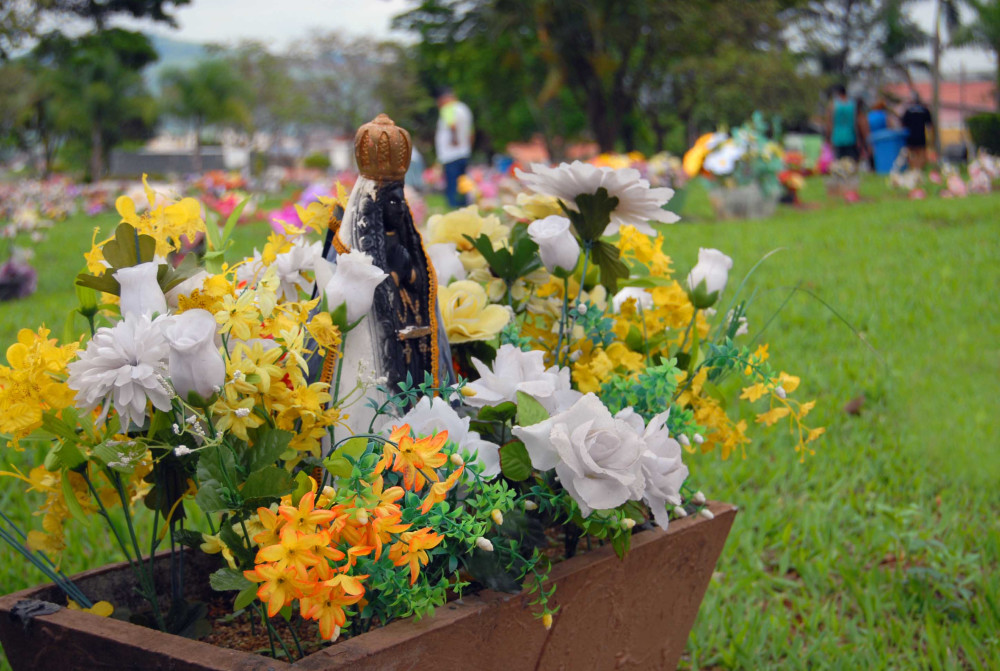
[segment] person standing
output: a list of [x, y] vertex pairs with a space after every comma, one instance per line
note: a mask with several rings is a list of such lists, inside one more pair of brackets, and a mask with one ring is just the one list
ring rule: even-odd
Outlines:
[[865, 132], [867, 125], [867, 120], [856, 100], [850, 99], [847, 95], [846, 88], [842, 85], [836, 85], [834, 89], [834, 96], [829, 107], [827, 117], [827, 137], [833, 148], [836, 159], [850, 158], [856, 162], [860, 159], [860, 148], [868, 141]]
[[437, 98], [439, 114], [435, 137], [435, 148], [438, 160], [443, 166], [446, 185], [446, 197], [450, 207], [460, 207], [466, 205], [466, 197], [458, 193], [458, 180], [465, 172], [471, 154], [474, 134], [473, 115], [468, 106], [459, 100], [451, 89], [444, 89]]
[[909, 156], [909, 169], [922, 170], [927, 162], [927, 127], [934, 131], [933, 119], [930, 111], [922, 102], [918, 94], [914, 92], [910, 104], [904, 112], [901, 118], [902, 127], [909, 132], [905, 142]]

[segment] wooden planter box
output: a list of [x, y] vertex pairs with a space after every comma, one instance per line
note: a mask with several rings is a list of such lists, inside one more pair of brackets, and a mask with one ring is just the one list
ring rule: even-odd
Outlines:
[[[608, 545], [555, 565], [550, 578], [559, 585], [553, 599], [561, 608], [548, 632], [532, 614], [526, 595], [484, 591], [439, 608], [434, 616], [418, 622], [404, 620], [322, 649], [293, 664], [249, 653], [230, 650], [127, 623], [64, 608], [24, 622], [10, 611], [23, 598], [64, 603], [61, 593], [52, 585], [29, 589], [0, 598], [0, 641], [14, 670], [172, 670], [284, 671], [303, 670], [398, 671], [437, 668], [517, 671], [523, 669], [603, 670], [622, 668], [675, 669], [737, 511], [733, 505], [712, 502], [713, 521], [696, 515], [671, 523], [668, 531], [646, 530], [634, 536], [630, 553], [621, 562]], [[132, 574], [124, 563], [81, 573], [73, 579], [89, 597], [119, 604], [130, 601]]]

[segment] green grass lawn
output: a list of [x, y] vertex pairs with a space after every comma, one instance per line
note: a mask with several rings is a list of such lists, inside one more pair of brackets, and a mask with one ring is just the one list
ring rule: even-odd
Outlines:
[[[861, 204], [828, 203], [819, 180], [810, 180], [802, 200], [820, 205], [807, 211], [782, 207], [774, 218], [757, 222], [712, 223], [703, 192], [688, 193], [684, 222], [665, 228], [667, 248], [680, 275], [694, 263], [699, 246], [719, 248], [734, 257], [737, 280], [768, 251], [783, 248], [759, 269], [751, 282], [759, 291], [750, 312], [753, 333], [797, 286], [823, 298], [859, 331], [861, 339], [820, 302], [798, 292], [764, 334], [775, 366], [803, 377], [796, 398], [818, 400], [811, 420], [828, 428], [814, 455], [801, 464], [780, 424], [749, 448], [747, 459], [722, 462], [712, 455], [689, 458], [693, 479], [710, 497], [735, 502], [741, 509], [698, 618], [682, 669], [990, 669], [1000, 660], [1000, 455], [1000, 317], [992, 301], [1000, 282], [999, 195], [915, 202], [887, 193], [880, 179], [863, 183]], [[94, 222], [76, 218], [59, 225], [38, 253], [39, 293], [30, 300], [0, 306], [0, 344], [10, 343], [19, 327], [46, 321], [58, 334], [75, 299], [70, 285]], [[72, 548], [63, 559], [68, 572], [118, 559], [109, 549], [100, 524], [71, 533]], [[0, 549], [0, 592], [41, 582], [41, 576], [19, 564], [6, 547]], [[0, 486], [0, 505], [18, 520], [28, 520], [37, 500], [20, 496], [21, 487], [8, 480]], [[240, 250], [245, 251], [266, 234], [260, 225], [239, 231]], [[844, 403], [865, 396], [859, 416], [843, 413]], [[25, 456], [7, 452], [0, 462], [26, 463]], [[101, 224], [109, 229], [115, 218], [107, 215]]]

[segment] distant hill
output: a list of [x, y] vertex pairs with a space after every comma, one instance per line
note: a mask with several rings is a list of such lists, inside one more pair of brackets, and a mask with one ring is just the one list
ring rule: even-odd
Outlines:
[[145, 75], [148, 85], [153, 93], [158, 93], [160, 74], [166, 69], [174, 67], [185, 68], [193, 66], [196, 62], [206, 57], [206, 48], [203, 44], [178, 40], [158, 34], [146, 33], [159, 56], [159, 60], [146, 69]]

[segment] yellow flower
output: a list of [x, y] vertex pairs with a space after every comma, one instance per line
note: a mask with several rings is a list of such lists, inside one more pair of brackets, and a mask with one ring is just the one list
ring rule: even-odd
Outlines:
[[[326, 196], [319, 196], [317, 202], [313, 202], [304, 208], [296, 203], [295, 208], [303, 228], [309, 228], [322, 235], [336, 221], [335, 210], [338, 205], [346, 207], [348, 200], [348, 195], [343, 185], [338, 181], [336, 185], [337, 193], [336, 197]], [[286, 230], [292, 229], [291, 232], [296, 233], [295, 227], [291, 226], [291, 222], [286, 222]]]
[[89, 613], [103, 617], [110, 617], [114, 611], [112, 604], [107, 601], [99, 601], [89, 608], [82, 608], [78, 603], [71, 599], [67, 599], [67, 608], [70, 610], [75, 610]]
[[329, 313], [325, 312], [321, 312], [316, 314], [308, 324], [306, 328], [317, 344], [322, 350], [335, 349], [339, 347], [341, 343], [341, 335], [338, 327], [332, 323], [332, 319]]
[[149, 211], [140, 215], [133, 200], [127, 196], [120, 196], [116, 201], [116, 208], [124, 223], [130, 223], [139, 233], [150, 235], [156, 242], [156, 253], [164, 257], [180, 247], [182, 237], [193, 238], [200, 232], [205, 231], [205, 224], [201, 217], [201, 206], [193, 198], [185, 198], [176, 203], [162, 204], [156, 207], [157, 196], [147, 183], [147, 176], [143, 175], [143, 184], [150, 207]]
[[17, 441], [41, 426], [43, 411], [48, 410], [58, 410], [73, 405], [74, 393], [63, 381], [67, 373], [66, 366], [76, 353], [77, 343], [59, 346], [56, 340], [48, 338], [49, 330], [42, 327], [36, 333], [25, 328], [18, 332], [18, 341], [7, 348], [6, 357], [10, 366], [0, 366], [0, 432], [13, 434], [15, 447]]
[[503, 208], [506, 213], [520, 220], [532, 221], [544, 218], [551, 215], [565, 215], [556, 197], [542, 194], [517, 193], [515, 205], [508, 205]]
[[223, 296], [223, 305], [215, 314], [216, 321], [221, 325], [220, 332], [229, 334], [233, 337], [243, 340], [249, 340], [260, 325], [260, 315], [253, 301], [255, 293], [251, 291], [245, 291], [237, 299], [230, 295]]
[[426, 244], [455, 243], [464, 267], [468, 271], [487, 267], [487, 262], [464, 236], [468, 236], [475, 240], [483, 234], [487, 235], [495, 250], [504, 245], [511, 230], [502, 224], [496, 215], [481, 216], [476, 204], [444, 214], [431, 216], [427, 224], [428, 228]]
[[200, 549], [207, 554], [221, 554], [231, 569], [237, 568], [237, 564], [235, 558], [230, 549], [218, 536], [202, 533], [203, 542], [200, 546]]
[[272, 232], [267, 241], [261, 254], [261, 260], [264, 265], [270, 265], [275, 262], [277, 255], [287, 252], [292, 248], [292, 244], [290, 240], [284, 236], [276, 232]]
[[771, 426], [778, 421], [791, 413], [791, 408], [784, 406], [780, 406], [771, 409], [766, 412], [758, 414], [758, 415], [755, 421], [758, 423], [763, 423], [767, 426]]
[[229, 431], [242, 440], [249, 441], [248, 430], [261, 426], [265, 421], [254, 410], [254, 398], [241, 398], [233, 385], [227, 384], [221, 396], [212, 407], [213, 414], [217, 417], [216, 428], [219, 432]]
[[489, 304], [485, 289], [480, 285], [470, 280], [461, 280], [448, 285], [438, 287], [438, 300], [449, 343], [458, 343], [490, 339], [501, 331], [510, 319], [510, 313], [505, 307]]

